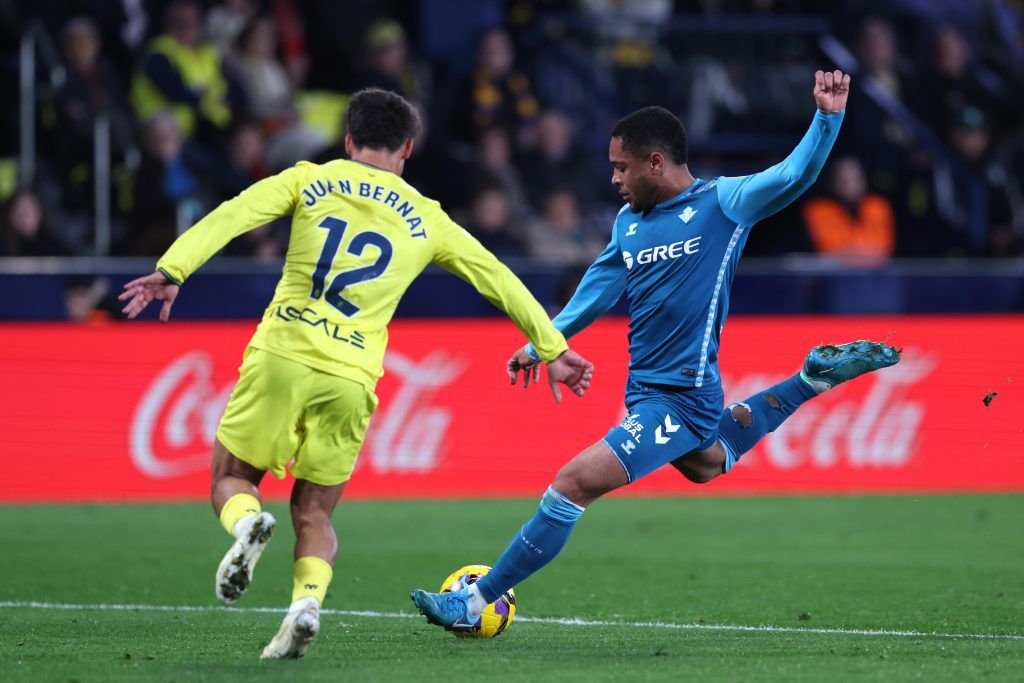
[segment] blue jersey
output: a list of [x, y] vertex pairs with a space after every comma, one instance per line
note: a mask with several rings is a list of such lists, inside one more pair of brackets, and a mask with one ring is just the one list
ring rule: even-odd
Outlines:
[[787, 159], [762, 172], [742, 177], [719, 177], [709, 181], [696, 180], [680, 194], [641, 214], [623, 206], [614, 223], [610, 242], [587, 271], [571, 300], [552, 322], [567, 338], [583, 329], [627, 294], [630, 322], [630, 375], [640, 383], [698, 388], [720, 383], [718, 360], [719, 339], [729, 309], [729, 295], [737, 264], [752, 225], [785, 207], [810, 187], [823, 167], [840, 128], [844, 113], [817, 112], [807, 133]]

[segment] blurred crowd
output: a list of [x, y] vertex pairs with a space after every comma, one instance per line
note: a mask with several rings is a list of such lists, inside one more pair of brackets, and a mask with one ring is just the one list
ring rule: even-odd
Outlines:
[[[399, 92], [418, 105], [425, 123], [405, 178], [443, 206], [498, 256], [577, 270], [600, 253], [619, 205], [606, 160], [607, 132], [618, 117], [639, 106], [662, 103], [680, 115], [691, 136], [691, 170], [700, 177], [753, 173], [779, 160], [794, 146], [813, 115], [812, 73], [837, 64], [855, 74], [848, 122], [829, 165], [813, 192], [754, 232], [747, 253], [770, 255], [798, 252], [829, 254], [854, 267], [872, 267], [894, 256], [1020, 255], [1024, 250], [1024, 130], [1024, 25], [1021, 0], [865, 0], [823, 4], [806, 0], [418, 0], [219, 0], [40, 0], [30, 3], [0, 0], [4, 86], [17, 93], [19, 41], [34, 25], [53, 38], [60, 63], [37, 65], [38, 163], [31, 185], [9, 180], [18, 152], [18, 106], [10, 97], [0, 152], [0, 193], [7, 199], [0, 220], [0, 256], [95, 254], [94, 134], [98, 118], [110, 121], [112, 255], [158, 256], [187, 225], [254, 182], [304, 159], [324, 161], [344, 155], [341, 139], [348, 98], [361, 87], [378, 86]], [[279, 259], [288, 245], [286, 221], [255, 229], [227, 247], [227, 254]], [[823, 45], [822, 35], [835, 35], [836, 45]]]

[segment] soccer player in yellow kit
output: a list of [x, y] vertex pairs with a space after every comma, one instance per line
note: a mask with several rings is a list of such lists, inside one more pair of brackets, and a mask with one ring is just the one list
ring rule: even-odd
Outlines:
[[282, 479], [288, 464], [295, 481], [291, 496], [291, 514], [296, 537], [292, 603], [278, 632], [263, 651], [262, 658], [301, 658], [319, 629], [319, 610], [332, 576], [338, 546], [330, 516], [353, 469], [377, 400], [373, 388], [382, 374], [388, 324], [404, 291], [427, 265], [434, 262], [462, 278], [510, 316], [548, 364], [549, 382], [557, 400], [560, 381], [581, 397], [589, 386], [593, 366], [573, 351], [523, 284], [485, 248], [446, 215], [438, 203], [423, 196], [400, 178], [420, 123], [415, 109], [397, 94], [370, 88], [355, 94], [349, 107], [345, 148], [351, 158], [318, 165], [304, 162], [260, 182], [221, 205], [180, 237], [157, 263], [157, 272], [127, 283], [120, 299], [128, 301], [123, 312], [133, 319], [154, 299], [164, 302], [159, 317], [165, 322], [183, 281], [234, 237], [284, 215], [292, 215], [291, 237], [283, 272], [274, 296], [244, 354], [239, 377], [217, 431], [212, 460], [212, 504], [223, 526], [236, 540], [217, 570], [216, 595], [229, 605], [246, 592], [254, 566], [275, 528], [275, 518], [262, 510], [258, 486], [267, 470]]

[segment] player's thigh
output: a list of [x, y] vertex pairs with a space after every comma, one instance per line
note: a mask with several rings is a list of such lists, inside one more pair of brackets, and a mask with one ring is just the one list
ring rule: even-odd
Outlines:
[[653, 402], [644, 402], [632, 406], [629, 415], [618, 425], [612, 428], [603, 440], [618, 459], [630, 482], [636, 481], [682, 455], [698, 448], [702, 441], [683, 421], [678, 410], [668, 404]]
[[604, 494], [629, 483], [626, 471], [607, 443], [599, 441], [581, 452], [560, 469], [552, 486], [560, 493], [578, 505], [585, 506]]
[[323, 486], [333, 486], [344, 483], [350, 478], [364, 440], [371, 417], [377, 406], [377, 399], [372, 390], [357, 382], [344, 378], [321, 373], [304, 415], [305, 437], [296, 455], [291, 471], [294, 477]]
[[707, 483], [723, 473], [726, 456], [725, 451], [719, 440], [715, 440], [710, 446], [692, 451], [672, 461], [671, 465], [681, 473], [689, 480], [695, 483]]
[[240, 370], [239, 380], [233, 390], [217, 431], [217, 439], [233, 456], [259, 470], [271, 471], [279, 478], [283, 478], [285, 466], [298, 450], [303, 435], [301, 421], [314, 371], [307, 366], [259, 349], [248, 348]]

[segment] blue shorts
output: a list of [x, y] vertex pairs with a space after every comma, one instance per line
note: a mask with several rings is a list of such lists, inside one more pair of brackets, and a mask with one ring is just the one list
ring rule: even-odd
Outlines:
[[631, 482], [635, 481], [683, 455], [695, 450], [709, 448], [718, 439], [718, 430], [723, 408], [723, 392], [720, 384], [696, 388], [682, 388], [642, 385], [631, 377], [627, 380], [625, 399], [628, 414], [622, 423], [612, 428], [603, 439], [621, 462]]

